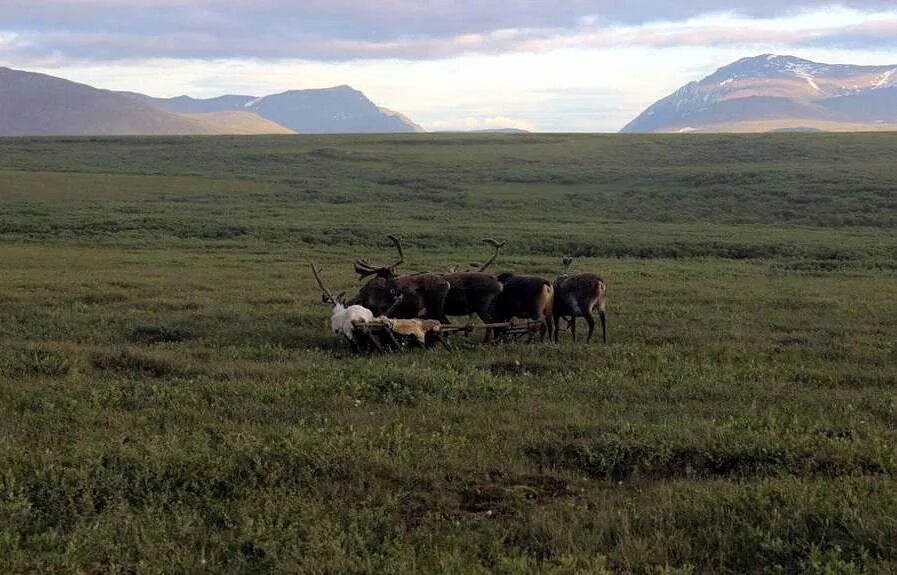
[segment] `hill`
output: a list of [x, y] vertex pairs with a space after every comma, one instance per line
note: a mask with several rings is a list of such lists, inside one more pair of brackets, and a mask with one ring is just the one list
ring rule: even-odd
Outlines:
[[423, 132], [422, 128], [400, 113], [377, 106], [361, 92], [347, 85], [322, 89], [294, 90], [262, 97], [239, 95], [230, 95], [207, 99], [196, 99], [185, 96], [167, 99], [155, 98], [138, 94], [129, 94], [134, 98], [175, 113], [202, 113], [228, 111], [238, 111], [250, 112], [297, 132], [306, 133], [372, 133]]
[[290, 131], [254, 114], [245, 112], [222, 115], [184, 116], [112, 91], [103, 90], [51, 76], [0, 67], [0, 136], [67, 135], [166, 135], [225, 134], [266, 134], [289, 133]]
[[218, 112], [187, 114], [181, 114], [180, 116], [190, 122], [197, 131], [196, 134], [216, 135], [220, 134], [237, 135], [282, 134], [294, 134], [294, 131], [251, 112], [235, 111], [222, 111]]
[[822, 64], [795, 57], [768, 54], [736, 61], [699, 81], [691, 82], [648, 108], [624, 128], [622, 132], [757, 132], [777, 130], [872, 131], [897, 129], [897, 66], [867, 66]]
[[423, 132], [422, 128], [400, 113], [377, 106], [361, 92], [345, 85], [326, 89], [294, 90], [264, 97], [229, 95], [208, 99], [196, 99], [186, 96], [168, 99], [156, 98], [133, 92], [120, 92], [105, 90], [43, 74], [0, 68], [0, 136], [75, 135], [186, 135], [324, 133], [372, 133]]

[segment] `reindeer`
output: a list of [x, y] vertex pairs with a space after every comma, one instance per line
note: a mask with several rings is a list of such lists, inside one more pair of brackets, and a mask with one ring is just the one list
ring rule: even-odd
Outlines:
[[[458, 316], [476, 313], [484, 323], [495, 323], [495, 302], [504, 287], [492, 276], [484, 272], [495, 261], [506, 242], [499, 241], [492, 238], [483, 238], [481, 241], [492, 246], [493, 252], [490, 258], [484, 263], [471, 263], [469, 268], [460, 272], [456, 266], [452, 266], [444, 275], [454, 287], [449, 293], [446, 304], [446, 315]], [[486, 332], [486, 341], [490, 341], [494, 333], [493, 329]]]
[[396, 276], [396, 270], [404, 261], [404, 254], [401, 242], [396, 236], [388, 235], [398, 251], [399, 259], [387, 266], [375, 266], [363, 259], [356, 260], [354, 266], [360, 280], [371, 277], [362, 287], [356, 297], [348, 302], [368, 307], [376, 316], [385, 315], [387, 310], [401, 297], [401, 303], [395, 307], [391, 315], [395, 317], [409, 319], [417, 318], [432, 319], [440, 319], [444, 317], [445, 299], [451, 287], [450, 283], [440, 274], [427, 273]]
[[396, 319], [385, 317], [381, 317], [376, 320], [383, 323], [383, 325], [397, 336], [403, 336], [410, 339], [420, 347], [427, 347], [437, 342], [442, 343], [447, 350], [452, 348], [445, 339], [440, 335], [441, 324], [438, 320], [422, 319]]
[[[543, 341], [547, 332], [551, 338], [552, 328], [553, 286], [551, 281], [540, 277], [521, 275], [505, 272], [497, 276], [497, 280], [502, 284], [502, 290], [495, 300], [495, 307], [493, 313], [494, 321], [502, 323], [514, 318], [538, 320], [544, 322], [539, 335]], [[494, 252], [490, 260], [483, 264], [470, 264], [479, 267], [479, 271], [483, 271], [494, 262], [505, 243], [485, 237], [482, 241], [493, 246]]]
[[506, 322], [513, 318], [540, 320], [543, 324], [540, 330], [540, 339], [544, 341], [546, 332], [551, 337], [554, 322], [553, 318], [554, 288], [551, 281], [537, 276], [517, 275], [510, 273], [502, 273], [496, 278], [503, 285], [503, 289], [496, 299], [495, 318], [496, 322]]
[[[449, 323], [447, 316], [463, 316], [475, 313], [486, 323], [493, 323], [492, 313], [495, 298], [502, 291], [502, 286], [494, 277], [481, 271], [470, 271], [447, 273], [426, 273], [396, 276], [396, 268], [405, 261], [401, 241], [391, 234], [390, 239], [397, 248], [399, 259], [389, 266], [375, 266], [363, 259], [355, 261], [355, 269], [361, 279], [373, 276], [361, 289], [357, 297], [351, 302], [361, 304], [378, 314], [392, 305], [401, 296], [402, 302], [395, 309], [392, 315], [399, 318], [413, 318], [434, 319], [444, 323]], [[495, 260], [494, 256], [486, 265]]]
[[346, 306], [344, 299], [345, 291], [336, 297], [326, 288], [320, 276], [320, 269], [311, 261], [310, 266], [315, 279], [322, 292], [322, 301], [333, 306], [331, 317], [331, 328], [333, 333], [343, 335], [355, 348], [356, 344], [355, 335], [355, 326], [360, 323], [373, 321], [374, 317], [372, 311], [360, 305], [352, 305]]
[[[443, 275], [449, 281], [452, 287], [446, 299], [445, 310], [445, 316], [463, 316], [475, 313], [484, 323], [495, 323], [494, 313], [496, 300], [503, 288], [502, 284], [485, 271], [497, 258], [501, 249], [506, 244], [491, 238], [483, 238], [483, 242], [489, 244], [493, 247], [493, 254], [484, 264], [472, 263], [472, 269], [464, 271], [453, 271]], [[494, 330], [487, 330], [484, 341], [490, 341], [494, 334]]]
[[588, 331], [587, 342], [590, 342], [595, 326], [593, 312], [596, 307], [601, 321], [603, 341], [607, 344], [606, 313], [606, 301], [607, 285], [604, 279], [597, 275], [592, 273], [569, 274], [569, 269], [572, 263], [572, 258], [564, 258], [564, 271], [554, 282], [553, 322], [554, 326], [554, 341], [558, 343], [561, 317], [570, 317], [568, 321], [573, 339], [576, 340], [576, 317], [584, 317], [588, 325]]

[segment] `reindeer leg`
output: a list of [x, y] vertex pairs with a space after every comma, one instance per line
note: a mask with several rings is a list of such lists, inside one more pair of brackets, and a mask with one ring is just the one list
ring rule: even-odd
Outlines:
[[427, 349], [434, 349], [440, 343], [448, 349], [450, 349], [447, 343], [439, 332], [435, 331], [431, 331], [427, 333], [426, 340], [426, 345]]
[[553, 324], [552, 317], [548, 315], [543, 315], [542, 320], [543, 324], [540, 328], [540, 342], [544, 342], [546, 333], [548, 334], [550, 340], [553, 328]]
[[530, 320], [527, 318], [523, 319], [527, 324], [526, 331], [527, 339], [526, 337], [527, 343], [534, 343], [536, 336], [536, 331], [529, 324]]
[[444, 324], [448, 324], [450, 323], [445, 313], [445, 308], [444, 295], [441, 297], [430, 295], [426, 301], [426, 310], [425, 319], [434, 319], [439, 321]]
[[587, 344], [591, 341], [591, 340], [595, 326], [595, 320], [592, 314], [591, 310], [586, 313], [584, 317], [588, 326]]
[[438, 333], [437, 332], [436, 336], [439, 342], [444, 346], [446, 350], [450, 351], [454, 351], [447, 339], [442, 334]]
[[[486, 307], [477, 311], [476, 314], [484, 324], [494, 323], [494, 317], [487, 307]], [[485, 332], [484, 343], [490, 343], [494, 337], [497, 337], [497, 330], [487, 329]]]
[[[537, 304], [530, 312], [530, 318], [541, 323], [539, 330], [540, 336], [540, 341], [544, 341], [544, 336], [546, 329], [546, 319], [543, 313], [541, 304]], [[535, 329], [530, 331], [530, 342], [535, 341]]]
[[385, 328], [385, 332], [387, 339], [390, 343], [397, 351], [401, 351], [401, 346], [391, 329]]
[[369, 340], [372, 345], [371, 349], [375, 352], [379, 354], [383, 354], [384, 350], [381, 344], [379, 339], [376, 335], [371, 332], [366, 332], [367, 336]]

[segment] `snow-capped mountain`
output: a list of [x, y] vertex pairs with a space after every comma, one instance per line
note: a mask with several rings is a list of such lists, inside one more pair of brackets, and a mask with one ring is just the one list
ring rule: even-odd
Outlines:
[[424, 130], [402, 114], [377, 106], [361, 92], [344, 85], [331, 88], [321, 89], [293, 90], [263, 97], [232, 95], [209, 99], [196, 99], [185, 96], [169, 99], [153, 98], [137, 94], [129, 94], [166, 110], [178, 113], [203, 113], [229, 111], [250, 112], [297, 132], [304, 133], [364, 133], [419, 132]]
[[760, 56], [741, 59], [696, 82], [691, 82], [653, 105], [626, 126], [622, 132], [726, 131], [745, 132], [798, 129], [840, 130], [895, 129], [897, 125], [897, 66], [866, 66], [821, 64], [795, 57], [767, 54]]

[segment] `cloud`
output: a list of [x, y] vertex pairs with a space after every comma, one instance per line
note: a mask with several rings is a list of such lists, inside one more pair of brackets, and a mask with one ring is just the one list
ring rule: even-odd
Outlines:
[[732, 12], [747, 17], [765, 17], [785, 15], [826, 6], [838, 6], [860, 10], [882, 10], [893, 7], [893, 0], [848, 0], [820, 2], [816, 0], [691, 0], [679, 2], [664, 0], [559, 0], [551, 2], [508, 0], [305, 0], [298, 2], [291, 0], [5, 0], [0, 7], [0, 19], [13, 24], [24, 22], [46, 25], [113, 21], [126, 28], [140, 27], [143, 22], [166, 21], [178, 27], [198, 27], [228, 24], [235, 28], [262, 23], [298, 29], [307, 27], [333, 32], [339, 29], [356, 32], [366, 28], [368, 37], [414, 35], [440, 36], [482, 32], [505, 28], [567, 27], [583, 21], [611, 23], [638, 24], [655, 21], [686, 19], [710, 13]]
[[829, 34], [819, 33], [809, 38], [805, 43], [809, 44], [859, 48], [880, 47], [892, 47], [897, 46], [897, 16], [889, 18], [883, 18], [843, 27], [836, 30]]
[[[683, 3], [664, 0], [571, 0], [552, 2], [508, 0], [382, 0], [378, 2], [343, 0], [89, 0], [4, 0], [0, 5], [0, 34], [17, 34], [20, 44], [0, 43], [0, 58], [65, 59], [74, 62], [150, 58], [216, 59], [229, 58], [292, 59], [343, 61], [362, 59], [390, 59], [421, 60], [453, 57], [463, 54], [497, 54], [509, 52], [538, 52], [577, 46], [644, 46], [744, 44], [748, 45], [773, 42], [842, 42], [858, 45], [896, 46], [897, 35], [885, 33], [876, 21], [896, 14], [876, 11], [894, 9], [893, 0], [841, 1], [837, 10], [810, 0], [695, 0]], [[771, 24], [771, 18], [798, 20], [811, 13], [829, 14], [848, 13], [866, 18], [839, 32], [837, 18], [831, 18], [832, 26], [786, 30]], [[722, 13], [731, 21], [722, 27], [688, 23]]]
[[471, 131], [495, 129], [506, 129], [510, 128], [531, 131], [536, 131], [535, 125], [528, 121], [503, 116], [483, 117], [469, 116], [461, 118], [439, 119], [426, 123], [426, 128], [432, 131]]
[[12, 32], [4, 32], [0, 31], [0, 55], [5, 51], [21, 50], [27, 48], [27, 43], [22, 39], [20, 35]]

